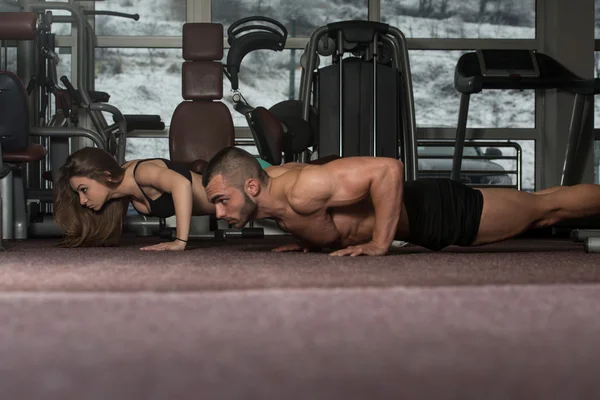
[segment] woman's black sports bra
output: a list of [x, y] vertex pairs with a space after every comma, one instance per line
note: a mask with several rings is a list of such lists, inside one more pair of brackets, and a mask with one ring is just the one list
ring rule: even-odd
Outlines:
[[[161, 218], [167, 218], [173, 216], [175, 213], [175, 209], [173, 199], [171, 194], [165, 192], [155, 200], [152, 200], [143, 190], [138, 183], [138, 186], [147, 200], [150, 207], [150, 213], [146, 214], [140, 213], [149, 216], [155, 216]], [[135, 173], [138, 166], [145, 161], [154, 160], [162, 160], [169, 169], [173, 170], [187, 178], [192, 183], [192, 176], [190, 170], [186, 167], [180, 164], [174, 163], [169, 160], [161, 158], [154, 158], [152, 159], [146, 159], [138, 161], [133, 171], [134, 181], [135, 179]]]

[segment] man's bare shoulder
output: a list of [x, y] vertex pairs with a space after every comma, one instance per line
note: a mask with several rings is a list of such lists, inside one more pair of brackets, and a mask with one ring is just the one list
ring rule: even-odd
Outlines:
[[287, 186], [287, 198], [290, 205], [295, 211], [301, 214], [311, 214], [321, 209], [326, 203], [331, 193], [332, 188], [329, 167], [325, 165], [310, 165], [305, 168], [295, 171], [294, 178]]
[[351, 157], [347, 157], [339, 158], [322, 165], [324, 167], [331, 173], [353, 174], [360, 175], [365, 169], [380, 168], [386, 168], [402, 164], [400, 160], [385, 157], [355, 156]]
[[299, 170], [300, 172], [306, 164], [294, 163], [288, 163], [290, 164], [285, 164], [267, 167], [263, 170], [268, 174], [270, 181], [270, 191], [271, 195], [278, 198], [287, 200], [290, 189], [294, 184], [297, 178]]
[[298, 163], [292, 162], [293, 163], [288, 163], [280, 165], [271, 166], [264, 169], [264, 171], [268, 174], [270, 178], [277, 178], [286, 173], [293, 171], [297, 171], [301, 170], [309, 164]]
[[325, 164], [311, 164], [291, 162], [280, 165], [267, 167], [264, 171], [272, 178], [276, 178], [282, 175], [292, 172], [297, 172], [287, 176], [292, 177], [290, 176], [298, 177], [296, 173], [301, 172], [303, 177], [311, 177], [338, 171], [347, 171], [350, 169], [360, 168], [361, 162], [369, 158], [365, 157], [350, 157], [336, 159]]

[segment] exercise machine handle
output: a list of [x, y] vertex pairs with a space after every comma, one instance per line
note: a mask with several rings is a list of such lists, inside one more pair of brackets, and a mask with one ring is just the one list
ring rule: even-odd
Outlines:
[[[276, 51], [281, 51], [285, 46], [287, 38], [287, 29], [279, 22], [267, 17], [255, 16], [241, 19], [232, 24], [228, 29], [228, 42], [231, 46], [227, 57], [227, 76], [231, 82], [232, 90], [238, 90], [239, 86], [238, 75], [243, 58], [252, 51], [266, 49]], [[270, 26], [259, 24], [252, 24], [244, 26], [240, 25], [259, 21], [266, 22], [276, 26], [279, 29]]]
[[[288, 32], [284, 25], [277, 21], [271, 18], [262, 16], [252, 16], [250, 17], [243, 18], [235, 22], [229, 27], [227, 31], [228, 38], [228, 42], [231, 46], [233, 41], [238, 38], [238, 34], [252, 29], [260, 29], [268, 31], [276, 34], [281, 36], [284, 43], [287, 39]], [[239, 26], [249, 22], [255, 22], [260, 21], [269, 23], [274, 25], [278, 27], [281, 32], [278, 31], [271, 27], [267, 25], [252, 25], [248, 27], [242, 27], [238, 29]]]
[[84, 10], [84, 14], [87, 15], [102, 15], [113, 16], [132, 19], [136, 21], [138, 21], [140, 17], [139, 14], [130, 14], [112, 11], [96, 10]]

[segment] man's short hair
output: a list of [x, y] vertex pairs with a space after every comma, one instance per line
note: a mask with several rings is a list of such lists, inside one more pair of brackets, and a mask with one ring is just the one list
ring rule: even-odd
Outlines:
[[263, 184], [268, 183], [268, 176], [259, 163], [256, 157], [244, 150], [234, 147], [227, 147], [216, 154], [209, 162], [203, 173], [202, 183], [204, 187], [207, 187], [210, 181], [217, 175], [221, 175], [232, 185], [242, 190], [246, 180], [250, 178], [258, 179]]

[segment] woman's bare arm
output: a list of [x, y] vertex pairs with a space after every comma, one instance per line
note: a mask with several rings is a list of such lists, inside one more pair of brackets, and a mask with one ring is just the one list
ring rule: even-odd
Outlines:
[[150, 163], [143, 163], [136, 169], [135, 179], [138, 184], [144, 186], [150, 186], [160, 191], [170, 193], [173, 199], [176, 219], [176, 237], [180, 239], [169, 243], [169, 247], [162, 243], [158, 245], [145, 247], [145, 249], [156, 250], [184, 250], [190, 229], [193, 204], [192, 186], [190, 181], [185, 177], [173, 170]]

